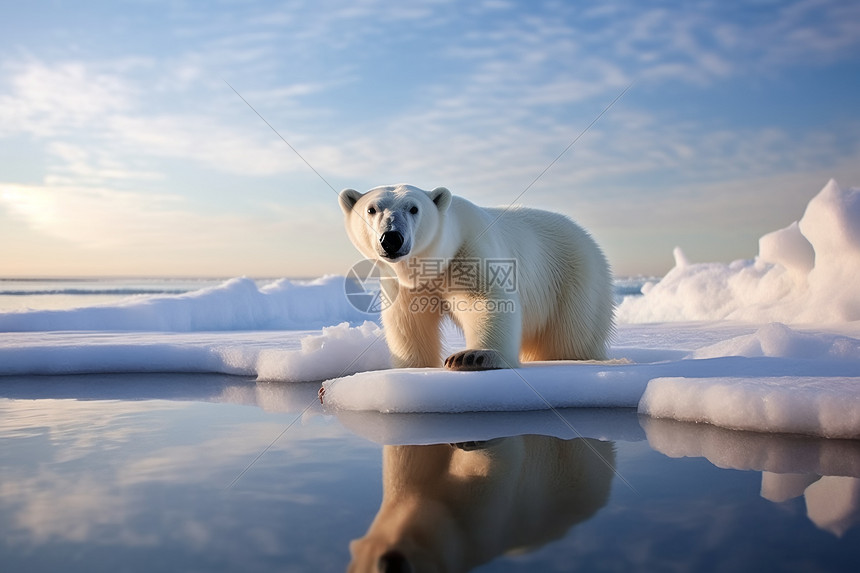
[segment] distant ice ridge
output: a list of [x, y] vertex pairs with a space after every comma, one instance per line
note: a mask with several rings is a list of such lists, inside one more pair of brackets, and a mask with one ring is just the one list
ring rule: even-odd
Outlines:
[[815, 323], [847, 322], [860, 320], [860, 189], [842, 190], [833, 179], [809, 202], [801, 220], [759, 238], [759, 255], [754, 260], [742, 260], [727, 264], [715, 263], [691, 264], [679, 247], [675, 249], [675, 267], [659, 282], [645, 284], [642, 297], [626, 297], [618, 307], [616, 318], [621, 323], [732, 319], [752, 322]]
[[263, 330], [310, 330], [347, 322], [357, 325], [372, 317], [359, 311], [350, 304], [344, 293], [343, 276], [327, 276], [305, 282], [283, 279], [260, 288], [253, 280], [246, 278], [231, 279], [220, 285], [183, 294], [142, 297], [134, 298], [122, 303], [65, 310], [49, 310], [0, 313], [0, 332], [49, 331], [136, 331], [183, 332]]

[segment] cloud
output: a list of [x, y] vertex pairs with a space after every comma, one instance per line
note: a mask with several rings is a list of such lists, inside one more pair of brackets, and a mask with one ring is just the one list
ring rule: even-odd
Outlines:
[[47, 153], [60, 161], [51, 168], [53, 173], [45, 178], [46, 182], [53, 184], [65, 184], [72, 185], [77, 184], [100, 185], [112, 181], [150, 181], [164, 179], [163, 174], [156, 172], [149, 172], [141, 170], [132, 170], [124, 163], [112, 158], [110, 154], [97, 147], [87, 148], [56, 140], [47, 144]]
[[129, 152], [143, 152], [151, 157], [189, 160], [213, 170], [247, 176], [263, 176], [288, 173], [300, 168], [291, 159], [288, 149], [277, 139], [251, 135], [253, 131], [265, 133], [261, 130], [243, 129], [224, 124], [212, 117], [188, 115], [179, 116], [161, 115], [117, 115], [106, 119], [110, 138]]
[[51, 65], [38, 61], [11, 64], [7, 60], [1, 68], [10, 76], [11, 95], [0, 95], [0, 136], [23, 132], [39, 137], [50, 137], [70, 134], [81, 128], [94, 129], [107, 116], [129, 110], [133, 94], [127, 84], [114, 74], [93, 70], [81, 62], [65, 62]]
[[828, 63], [844, 57], [860, 44], [855, 25], [860, 19], [860, 5], [834, 0], [800, 0], [754, 6], [745, 5], [731, 6], [721, 2], [698, 3], [694, 8], [682, 4], [669, 8], [645, 8], [632, 4], [604, 16], [604, 25], [595, 28], [591, 35], [597, 39], [597, 44], [610, 45], [615, 55], [638, 71], [637, 77], [654, 81], [674, 80], [708, 86], [729, 77], [749, 77], [765, 73], [772, 75], [799, 65]]
[[[260, 66], [268, 67], [267, 78], [283, 76], [282, 54], [314, 53], [313, 61], [339, 56], [340, 50], [381, 54], [415, 42], [415, 36], [387, 28], [394, 22], [419, 19], [422, 26], [440, 33], [422, 40], [422, 49], [433, 64], [426, 87], [380, 116], [362, 121], [363, 110], [333, 98], [348, 82], [363, 84], [361, 73], [336, 79], [302, 70], [294, 83], [246, 81], [236, 87], [318, 169], [345, 178], [382, 176], [386, 173], [427, 173], [487, 185], [537, 172], [630, 81], [651, 82], [684, 81], [702, 85], [756, 69], [760, 62], [790, 66], [793, 58], [773, 55], [796, 53], [797, 38], [809, 38], [806, 58], [833, 57], [860, 40], [843, 23], [857, 10], [821, 0], [738, 13], [717, 3], [692, 8], [650, 9], [635, 3], [614, 8], [545, 7], [521, 8], [515, 18], [494, 2], [453, 14], [435, 1], [407, 9], [390, 9], [374, 1], [361, 2], [346, 10], [239, 11], [214, 21], [208, 15], [182, 15], [193, 47], [165, 65], [125, 57], [124, 62], [44, 62], [32, 59], [10, 67], [10, 94], [0, 97], [1, 129], [56, 140], [50, 150], [58, 161], [52, 174], [70, 183], [139, 174], [150, 179], [160, 177], [158, 164], [165, 159], [191, 161], [195, 168], [252, 177], [268, 177], [306, 172], [306, 166], [222, 84], [214, 69], [233, 69], [243, 77]], [[631, 161], [618, 146], [636, 138], [653, 163], [660, 164], [692, 145], [615, 125], [626, 141], [603, 144], [604, 159]], [[173, 108], [192, 108], [176, 113], [154, 110], [147, 81], [131, 72], [159, 69], [157, 87]], [[89, 169], [62, 152], [63, 146], [88, 150]], [[720, 132], [703, 135], [721, 151]], [[637, 87], [618, 107], [634, 106]], [[597, 149], [594, 132], [588, 136], [592, 155]], [[469, 168], [450, 167], [466, 157]], [[320, 42], [334, 38], [343, 48]], [[650, 111], [655, 125], [665, 119]], [[314, 38], [293, 36], [300, 29]]]
[[[246, 115], [241, 125], [213, 115], [211, 111], [171, 114], [150, 111], [146, 108], [153, 104], [138, 98], [144, 88], [122, 64], [96, 64], [76, 61], [53, 63], [33, 60], [4, 67], [10, 72], [9, 93], [0, 96], [0, 136], [27, 135], [46, 142], [47, 150], [54, 158], [53, 170], [66, 181], [91, 184], [94, 180], [139, 177], [145, 180], [162, 177], [157, 169], [143, 170], [126, 168], [124, 164], [164, 158], [188, 160], [213, 170], [254, 177], [287, 173], [306, 168], [293, 160], [290, 151], [237, 99], [232, 103]], [[319, 90], [319, 86], [308, 84], [279, 86], [254, 92], [266, 103], [280, 98], [281, 104], [293, 97], [308, 96]], [[200, 71], [183, 65], [175, 72], [181, 76], [195, 77]], [[217, 88], [227, 90], [220, 81]]]
[[749, 51], [763, 52], [761, 64], [788, 66], [804, 62], [828, 62], [841, 58], [855, 50], [860, 41], [857, 32], [857, 24], [860, 20], [860, 5], [854, 2], [844, 2], [837, 0], [801, 0], [797, 2], [783, 4], [776, 7], [776, 15], [761, 25], [762, 35], [758, 38], [736, 34], [735, 40]]
[[[580, 98], [593, 100], [611, 84], [616, 91], [606, 94], [603, 106], [621, 90], [626, 77], [610, 66], [598, 70], [606, 82], [552, 79], [539, 90], [511, 87], [524, 93], [506, 93], [497, 85], [506, 82], [502, 68], [480, 76], [457, 96], [431, 90], [427, 98], [370, 126], [359, 121], [341, 126], [336, 138], [324, 142], [325, 136], [287, 133], [290, 142], [321, 172], [348, 180], [389, 181], [417, 177], [487, 192], [501, 188], [519, 192], [600, 112], [598, 106], [565, 124], [554, 123], [555, 113], [542, 117], [541, 109]], [[209, 111], [182, 115], [148, 114], [135, 102], [133, 82], [120, 76], [107, 76], [80, 63], [51, 66], [39, 62], [19, 73], [24, 78], [39, 77], [39, 88], [53, 93], [62, 92], [62, 82], [71, 75], [79, 82], [98, 86], [93, 93], [106, 105], [99, 115], [84, 98], [74, 99], [52, 115], [40, 116], [41, 102], [26, 108], [30, 92], [25, 90], [4, 97], [18, 109], [26, 109], [22, 117], [40, 117], [32, 123], [23, 122], [17, 128], [47, 141], [46, 150], [53, 159], [45, 182], [70, 188], [56, 195], [79, 199], [88, 209], [69, 207], [81, 213], [101, 202], [102, 212], [112, 204], [118, 212], [145, 213], [176, 205], [140, 185], [167, 179], [158, 162], [165, 160], [186, 160], [193, 168], [251, 177], [308, 174], [308, 167], [236, 97], [233, 104], [245, 117], [240, 126]], [[691, 174], [691, 166], [700, 180], [763, 174], [777, 170], [809, 167], [845, 153], [847, 148], [827, 133], [798, 135], [773, 128], [709, 130], [700, 124], [665, 124], [653, 113], [630, 109], [633, 103], [624, 99], [552, 170], [566, 175], [569, 186], [623, 173], [643, 173], [667, 170]], [[256, 92], [266, 101], [280, 94], [314, 94], [323, 88], [299, 83]], [[26, 205], [19, 190], [14, 193], [17, 213], [26, 213], [40, 229], [57, 220], [43, 213], [38, 219]], [[104, 190], [121, 180], [136, 185], [145, 198], [130, 193], [106, 196]], [[31, 206], [44, 201], [45, 189], [31, 191]], [[67, 120], [89, 137], [77, 140]], [[498, 111], [510, 100], [518, 103], [503, 114]], [[13, 78], [13, 85], [29, 86], [34, 82]], [[635, 91], [627, 96], [635, 101]]]
[[[635, 88], [589, 131], [522, 200], [572, 211], [569, 196], [611, 214], [618, 208], [616, 190], [636, 191], [637, 197], [675, 197], [665, 189], [689, 189], [688, 201], [716, 204], [707, 190], [721, 182], [748, 181], [782, 172], [816, 172], [858, 155], [857, 126], [803, 128], [738, 126], [706, 116], [686, 120], [670, 99], [765, 75], [782, 76], [799, 67], [848, 59], [860, 42], [851, 24], [860, 20], [853, 3], [809, 0], [739, 9], [717, 2], [655, 8], [636, 2], [579, 4], [486, 2], [453, 9], [449, 3], [430, 1], [398, 7], [371, 0], [344, 7], [331, 3], [285, 7], [235, 5], [216, 12], [175, 9], [165, 21], [177, 43], [171, 51], [92, 57], [7, 57], [0, 95], [0, 137], [41, 144], [48, 166], [41, 185], [6, 184], [2, 204], [34, 230], [92, 248], [160, 247], [180, 237], [195, 245], [209, 239], [219, 248], [239, 242], [292, 239], [314, 214], [279, 211], [277, 224], [258, 206], [276, 201], [272, 188], [313, 179], [310, 169], [222, 82], [225, 77], [327, 180], [357, 187], [405, 181], [428, 187], [443, 184], [482, 203], [499, 204], [514, 198], [633, 80]], [[319, 198], [298, 194], [297, 201], [323, 210], [333, 204], [327, 190]], [[223, 187], [218, 193], [205, 188], [213, 180]], [[228, 184], [241, 191], [227, 198]]]

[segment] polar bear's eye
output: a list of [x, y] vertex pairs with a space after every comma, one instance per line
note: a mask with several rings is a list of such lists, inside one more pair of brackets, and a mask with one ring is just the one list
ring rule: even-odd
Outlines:
[[411, 215], [417, 215], [419, 211], [418, 207], [417, 206], [413, 206], [409, 211]]
[[374, 207], [370, 207], [366, 210], [369, 215], [373, 215], [376, 213], [376, 209]]

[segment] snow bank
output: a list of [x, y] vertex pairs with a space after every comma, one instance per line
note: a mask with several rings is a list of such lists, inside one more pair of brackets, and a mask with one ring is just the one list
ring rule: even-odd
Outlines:
[[[326, 407], [333, 411], [380, 412], [384, 413], [518, 411], [579, 407], [629, 407], [653, 417], [714, 424], [725, 428], [846, 438], [860, 438], [860, 339], [824, 332], [803, 332], [781, 324], [769, 324], [753, 332], [714, 342], [714, 335], [705, 324], [698, 327], [700, 344], [687, 352], [668, 352], [663, 348], [642, 348], [643, 341], [656, 340], [662, 345], [670, 344], [674, 331], [670, 325], [626, 326], [619, 329], [618, 344], [612, 355], [636, 357], [633, 361], [529, 363], [518, 369], [470, 373], [443, 371], [436, 369], [408, 369], [367, 372], [324, 382]], [[691, 345], [692, 334], [683, 330], [676, 341]], [[714, 325], [715, 333], [737, 332]]]
[[[391, 370], [381, 328], [369, 321], [356, 328], [346, 323], [316, 331], [194, 332], [153, 333], [65, 331], [0, 333], [0, 375], [172, 372], [220, 373], [247, 376], [271, 383], [324, 380], [326, 408], [341, 417], [349, 413], [476, 412], [515, 412], [569, 407], [630, 408], [651, 416], [705, 422], [726, 427], [771, 432], [794, 432], [833, 437], [860, 437], [860, 340], [839, 334], [798, 331], [781, 324], [766, 325], [751, 333], [748, 328], [701, 325], [678, 330], [669, 325], [621, 326], [613, 354], [636, 359], [589, 363], [577, 362], [532, 363], [520, 369], [469, 373], [429, 369]], [[375, 436], [388, 443], [412, 440], [415, 421], [375, 416]], [[469, 434], [470, 427], [452, 426], [449, 419], [428, 433], [455, 439]], [[599, 438], [597, 426], [580, 416], [570, 421], [574, 428]], [[540, 423], [557, 427], [552, 430], [529, 430], [558, 436], [570, 429], [551, 419]], [[514, 430], [496, 425], [485, 428], [488, 440]], [[620, 439], [618, 432], [603, 437]], [[636, 434], [625, 429], [621, 435]]]
[[0, 333], [0, 375], [57, 375], [66, 374], [167, 372], [176, 373], [218, 373], [249, 376], [256, 376], [261, 380], [275, 380], [288, 382], [317, 381], [350, 374], [363, 370], [389, 368], [389, 358], [381, 328], [368, 320], [362, 326], [352, 327], [347, 323], [325, 328], [319, 334], [305, 332], [149, 333], [84, 332]]
[[350, 328], [347, 323], [332, 327], [324, 328], [321, 335], [302, 337], [300, 350], [264, 349], [257, 355], [255, 370], [259, 381], [283, 381], [287, 382], [320, 381], [370, 370], [390, 369], [390, 355], [381, 329], [374, 323], [367, 321], [360, 327]]
[[729, 319], [755, 322], [816, 323], [860, 321], [860, 189], [842, 190], [832, 179], [809, 203], [801, 219], [785, 228], [765, 235], [759, 240], [759, 255], [753, 260], [736, 261], [728, 265], [719, 263], [691, 264], [680, 249], [675, 249], [675, 267], [659, 282], [646, 284], [642, 289], [643, 296], [625, 298], [617, 309], [617, 321], [624, 323]]
[[218, 286], [179, 295], [137, 297], [122, 303], [65, 310], [51, 310], [0, 313], [0, 332], [49, 331], [150, 331], [173, 332], [264, 330], [309, 330], [346, 322], [359, 325], [370, 317], [350, 304], [344, 293], [343, 277], [327, 276], [308, 282], [297, 282], [284, 279], [260, 288], [252, 280], [245, 278], [231, 279]]
[[695, 358], [714, 358], [729, 356], [762, 357], [760, 356], [825, 360], [831, 359], [840, 360], [854, 360], [860, 362], [860, 340], [848, 337], [825, 333], [807, 333], [794, 330], [781, 323], [772, 323], [762, 327], [755, 333], [731, 338], [696, 350], [691, 355]]
[[458, 372], [429, 368], [399, 369], [375, 372], [364, 372], [324, 383], [326, 405], [334, 409], [384, 412], [388, 413], [443, 412], [522, 411], [572, 407], [636, 407], [647, 382], [646, 373], [628, 365], [571, 362], [543, 363], [526, 364], [523, 368], [473, 372]]
[[704, 422], [731, 429], [804, 434], [833, 438], [860, 438], [860, 379], [848, 377], [722, 377], [691, 380], [687, 378], [657, 378], [650, 381], [639, 403], [639, 412], [653, 417], [695, 422]]
[[671, 361], [651, 364], [553, 364], [529, 365], [520, 369], [469, 373], [449, 372], [430, 369], [410, 369], [360, 373], [324, 383], [326, 407], [333, 410], [374, 411], [388, 413], [441, 412], [519, 411], [577, 407], [638, 407], [639, 413], [654, 417], [708, 423], [732, 429], [805, 434], [825, 437], [860, 438], [860, 361], [848, 360], [826, 366], [815, 360], [725, 357], [720, 359]]

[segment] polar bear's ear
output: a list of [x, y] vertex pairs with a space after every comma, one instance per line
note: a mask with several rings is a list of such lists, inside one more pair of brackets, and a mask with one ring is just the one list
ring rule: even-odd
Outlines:
[[430, 198], [436, 205], [440, 213], [444, 213], [450, 205], [452, 198], [451, 192], [446, 187], [438, 187], [430, 192]]
[[344, 189], [339, 195], [339, 202], [341, 207], [345, 214], [349, 215], [357, 202], [362, 196], [363, 194], [353, 189]]

